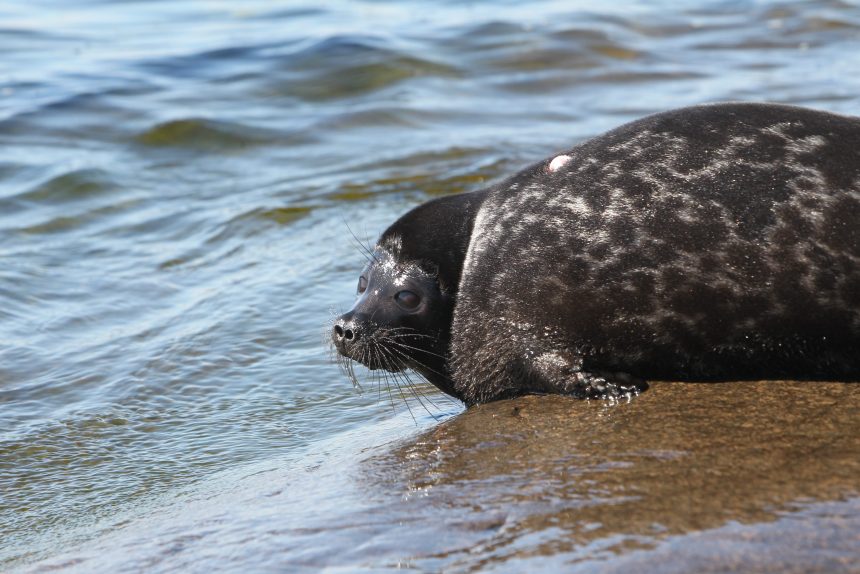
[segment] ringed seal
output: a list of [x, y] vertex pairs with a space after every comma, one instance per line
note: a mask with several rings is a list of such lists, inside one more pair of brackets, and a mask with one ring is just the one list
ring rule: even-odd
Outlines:
[[432, 200], [406, 213], [380, 236], [358, 281], [358, 301], [333, 324], [332, 341], [342, 358], [395, 373], [413, 369], [443, 391], [470, 405], [530, 393], [563, 393], [579, 397], [622, 396], [646, 389], [645, 379], [701, 381], [775, 379], [860, 380], [860, 118], [776, 104], [730, 103], [690, 107], [653, 115], [621, 126], [530, 167], [486, 189]]

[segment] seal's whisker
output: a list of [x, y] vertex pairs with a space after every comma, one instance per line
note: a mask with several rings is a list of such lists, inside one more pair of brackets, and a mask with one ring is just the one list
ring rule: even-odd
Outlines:
[[[380, 404], [381, 400], [382, 378], [380, 373], [377, 371], [369, 371], [369, 378], [372, 384], [375, 384], [377, 391], [377, 402]], [[358, 362], [365, 364], [368, 359], [369, 352], [366, 348], [362, 350], [361, 358]]]
[[390, 332], [389, 334], [393, 337], [408, 337], [421, 338], [435, 340], [436, 338], [431, 335], [423, 334], [415, 332], [410, 332]]
[[354, 361], [350, 358], [338, 355], [335, 360], [339, 368], [351, 382], [354, 388], [358, 388], [359, 390], [363, 390], [362, 387], [354, 370]]
[[382, 385], [381, 381], [379, 377], [376, 377], [377, 399], [377, 403], [380, 403], [382, 399]]
[[355, 371], [354, 372], [353, 364], [352, 360], [346, 359], [341, 362], [340, 366], [344, 371], [352, 383], [354, 387], [358, 387], [360, 388]]
[[430, 335], [416, 333], [404, 332], [396, 333], [392, 333], [388, 331], [385, 331], [384, 336], [386, 339], [393, 340], [402, 339], [409, 340], [416, 339], [415, 344], [423, 341], [418, 341], [417, 339], [428, 339], [432, 341], [438, 341], [438, 337]]
[[375, 247], [371, 245], [370, 241], [368, 240], [365, 246], [365, 249], [369, 252], [372, 259], [375, 264], [377, 264], [380, 262], [378, 257], [376, 253]]
[[420, 353], [429, 355], [445, 359], [447, 358], [443, 355], [411, 345], [396, 341], [390, 341], [391, 344], [395, 345], [404, 349], [419, 351]]
[[397, 351], [400, 355], [419, 366], [424, 368], [434, 374], [438, 375], [444, 379], [453, 382], [447, 374], [441, 373], [435, 369], [423, 363], [417, 359], [413, 357], [409, 357], [406, 353], [398, 349], [392, 349], [393, 351]]
[[393, 411], [396, 412], [396, 410], [390, 383], [386, 373], [384, 372], [383, 379], [385, 380], [385, 384], [391, 405]]
[[430, 337], [430, 335], [420, 333], [420, 332], [415, 329], [411, 327], [387, 327], [387, 332], [399, 332], [403, 331], [410, 332], [416, 335], [427, 337]]
[[[435, 420], [440, 420], [437, 416], [433, 414], [424, 402], [422, 398], [422, 394], [417, 391], [414, 385], [402, 372], [398, 373], [398, 377], [402, 380], [404, 384], [411, 393], [428, 414], [430, 416]], [[425, 399], [428, 397], [424, 396], [423, 398]]]
[[352, 230], [344, 216], [343, 222], [353, 239], [356, 246], [365, 258], [368, 263], [379, 263], [372, 249], [361, 241]]
[[380, 262], [375, 252], [376, 248], [373, 244], [372, 246], [366, 227], [365, 226], [364, 233], [365, 237], [367, 238], [363, 244], [364, 249], [369, 253], [374, 263], [377, 264]]
[[437, 339], [438, 338], [426, 333], [421, 333], [416, 330], [412, 328], [402, 327], [386, 327], [386, 332], [393, 335], [402, 336], [413, 336], [417, 338]]
[[350, 360], [347, 364], [350, 377], [354, 385], [360, 389], [361, 389], [361, 385], [357, 374], [355, 370], [355, 361]]
[[409, 357], [404, 351], [400, 349], [392, 348], [392, 351], [396, 352], [401, 356], [407, 359], [416, 366], [427, 370], [445, 379], [450, 381], [451, 379], [447, 377], [444, 373], [438, 371], [418, 360], [413, 357]]
[[[388, 382], [389, 377], [391, 378], [400, 396], [407, 408], [416, 425], [417, 421], [400, 384], [395, 372], [388, 368], [381, 372]], [[385, 348], [375, 341], [374, 347], [379, 353], [379, 363], [385, 367], [394, 367], [388, 361], [387, 357], [385, 355]]]
[[[415, 387], [416, 391], [420, 393], [427, 401], [437, 409], [441, 410], [441, 407], [434, 401], [432, 397], [425, 392], [418, 384], [414, 382], [409, 374], [404, 373], [405, 378]], [[424, 383], [430, 384], [425, 378], [418, 373], [412, 373], [417, 375]], [[443, 394], [446, 398], [448, 396]]]
[[419, 339], [429, 339], [434, 341], [438, 338], [430, 335], [427, 335], [415, 333], [393, 333], [388, 336], [393, 339], [401, 338], [412, 339], [412, 338]]
[[435, 421], [440, 419], [430, 411], [428, 407], [424, 404], [423, 400], [425, 400], [432, 406], [438, 410], [441, 410], [438, 405], [413, 382], [408, 374], [405, 371], [398, 374], [405, 380], [407, 386], [427, 412]]
[[[396, 412], [395, 404], [392, 391], [392, 382], [401, 398], [405, 401], [402, 390], [396, 379], [393, 379], [393, 373], [386, 368], [389, 366], [387, 360], [381, 352], [378, 359], [378, 364], [382, 365], [384, 369], [379, 369], [375, 371], [375, 375], [380, 381], [384, 380], [393, 412]], [[375, 349], [382, 351], [377, 345]]]
[[401, 386], [395, 381], [395, 384], [402, 399], [407, 408], [414, 423], [417, 425], [417, 421], [406, 397], [403, 393]]
[[[453, 383], [449, 377], [421, 362], [407, 355], [403, 350], [395, 348], [389, 346], [384, 348], [385, 352], [391, 357], [392, 361], [396, 368], [389, 369], [395, 374], [404, 379], [416, 391], [420, 393], [422, 397], [432, 404], [438, 411], [443, 409], [438, 405], [413, 382], [409, 374], [405, 369], [408, 363], [411, 362]], [[419, 376], [424, 381], [431, 384], [422, 373], [413, 370], [412, 374]], [[448, 395], [442, 394], [446, 399], [455, 404], [457, 402]]]
[[[442, 408], [438, 405], [413, 382], [408, 373], [404, 372], [401, 373], [422, 395], [425, 398], [437, 409], [442, 410]], [[449, 377], [430, 368], [425, 365], [424, 368], [434, 372], [442, 378], [454, 384], [454, 383]], [[445, 398], [449, 402], [453, 404], [459, 404], [450, 395], [443, 393], [441, 396]], [[412, 374], [419, 376], [424, 381], [431, 385], [433, 384], [423, 375], [417, 371], [412, 371]], [[395, 349], [391, 350], [401, 353]], [[413, 358], [413, 362], [416, 362]]]
[[382, 367], [386, 372], [390, 372], [394, 370], [395, 366], [390, 359], [389, 353], [385, 347], [385, 346], [376, 341], [375, 340], [374, 345], [377, 355], [377, 359]]
[[401, 381], [409, 390], [422, 406], [434, 419], [436, 418], [424, 403], [422, 397], [430, 402], [433, 406], [437, 406], [427, 396], [422, 393], [419, 396], [420, 389], [417, 389], [406, 371], [401, 369], [401, 359], [396, 356], [393, 349], [387, 349], [383, 347], [382, 349], [390, 363], [389, 364], [392, 368], [389, 369], [391, 376], [397, 381]]

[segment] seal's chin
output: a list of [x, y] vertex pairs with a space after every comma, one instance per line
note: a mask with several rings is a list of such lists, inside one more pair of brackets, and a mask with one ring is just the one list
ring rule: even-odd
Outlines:
[[346, 358], [357, 362], [372, 371], [385, 371], [393, 373], [399, 373], [405, 371], [407, 367], [400, 361], [385, 361], [381, 356], [374, 354], [367, 356], [355, 357], [345, 353], [340, 354]]
[[403, 371], [406, 369], [401, 365], [384, 365], [378, 362], [370, 362], [366, 363], [362, 363], [370, 370], [373, 371], [382, 370], [393, 373], [398, 373]]

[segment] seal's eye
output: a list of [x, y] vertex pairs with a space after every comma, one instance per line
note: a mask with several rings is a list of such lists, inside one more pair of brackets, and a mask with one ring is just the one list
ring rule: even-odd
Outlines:
[[358, 284], [357, 289], [358, 293], [363, 293], [366, 291], [367, 287], [367, 279], [363, 276], [361, 276], [358, 281]]
[[401, 306], [407, 309], [414, 309], [419, 305], [421, 300], [419, 296], [413, 292], [406, 290], [395, 293], [395, 301]]

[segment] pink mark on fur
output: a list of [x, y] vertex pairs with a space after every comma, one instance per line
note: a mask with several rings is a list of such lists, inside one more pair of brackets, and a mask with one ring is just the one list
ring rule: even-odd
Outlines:
[[559, 155], [552, 159], [548, 166], [548, 172], [554, 172], [558, 170], [569, 162], [572, 158], [567, 155]]

